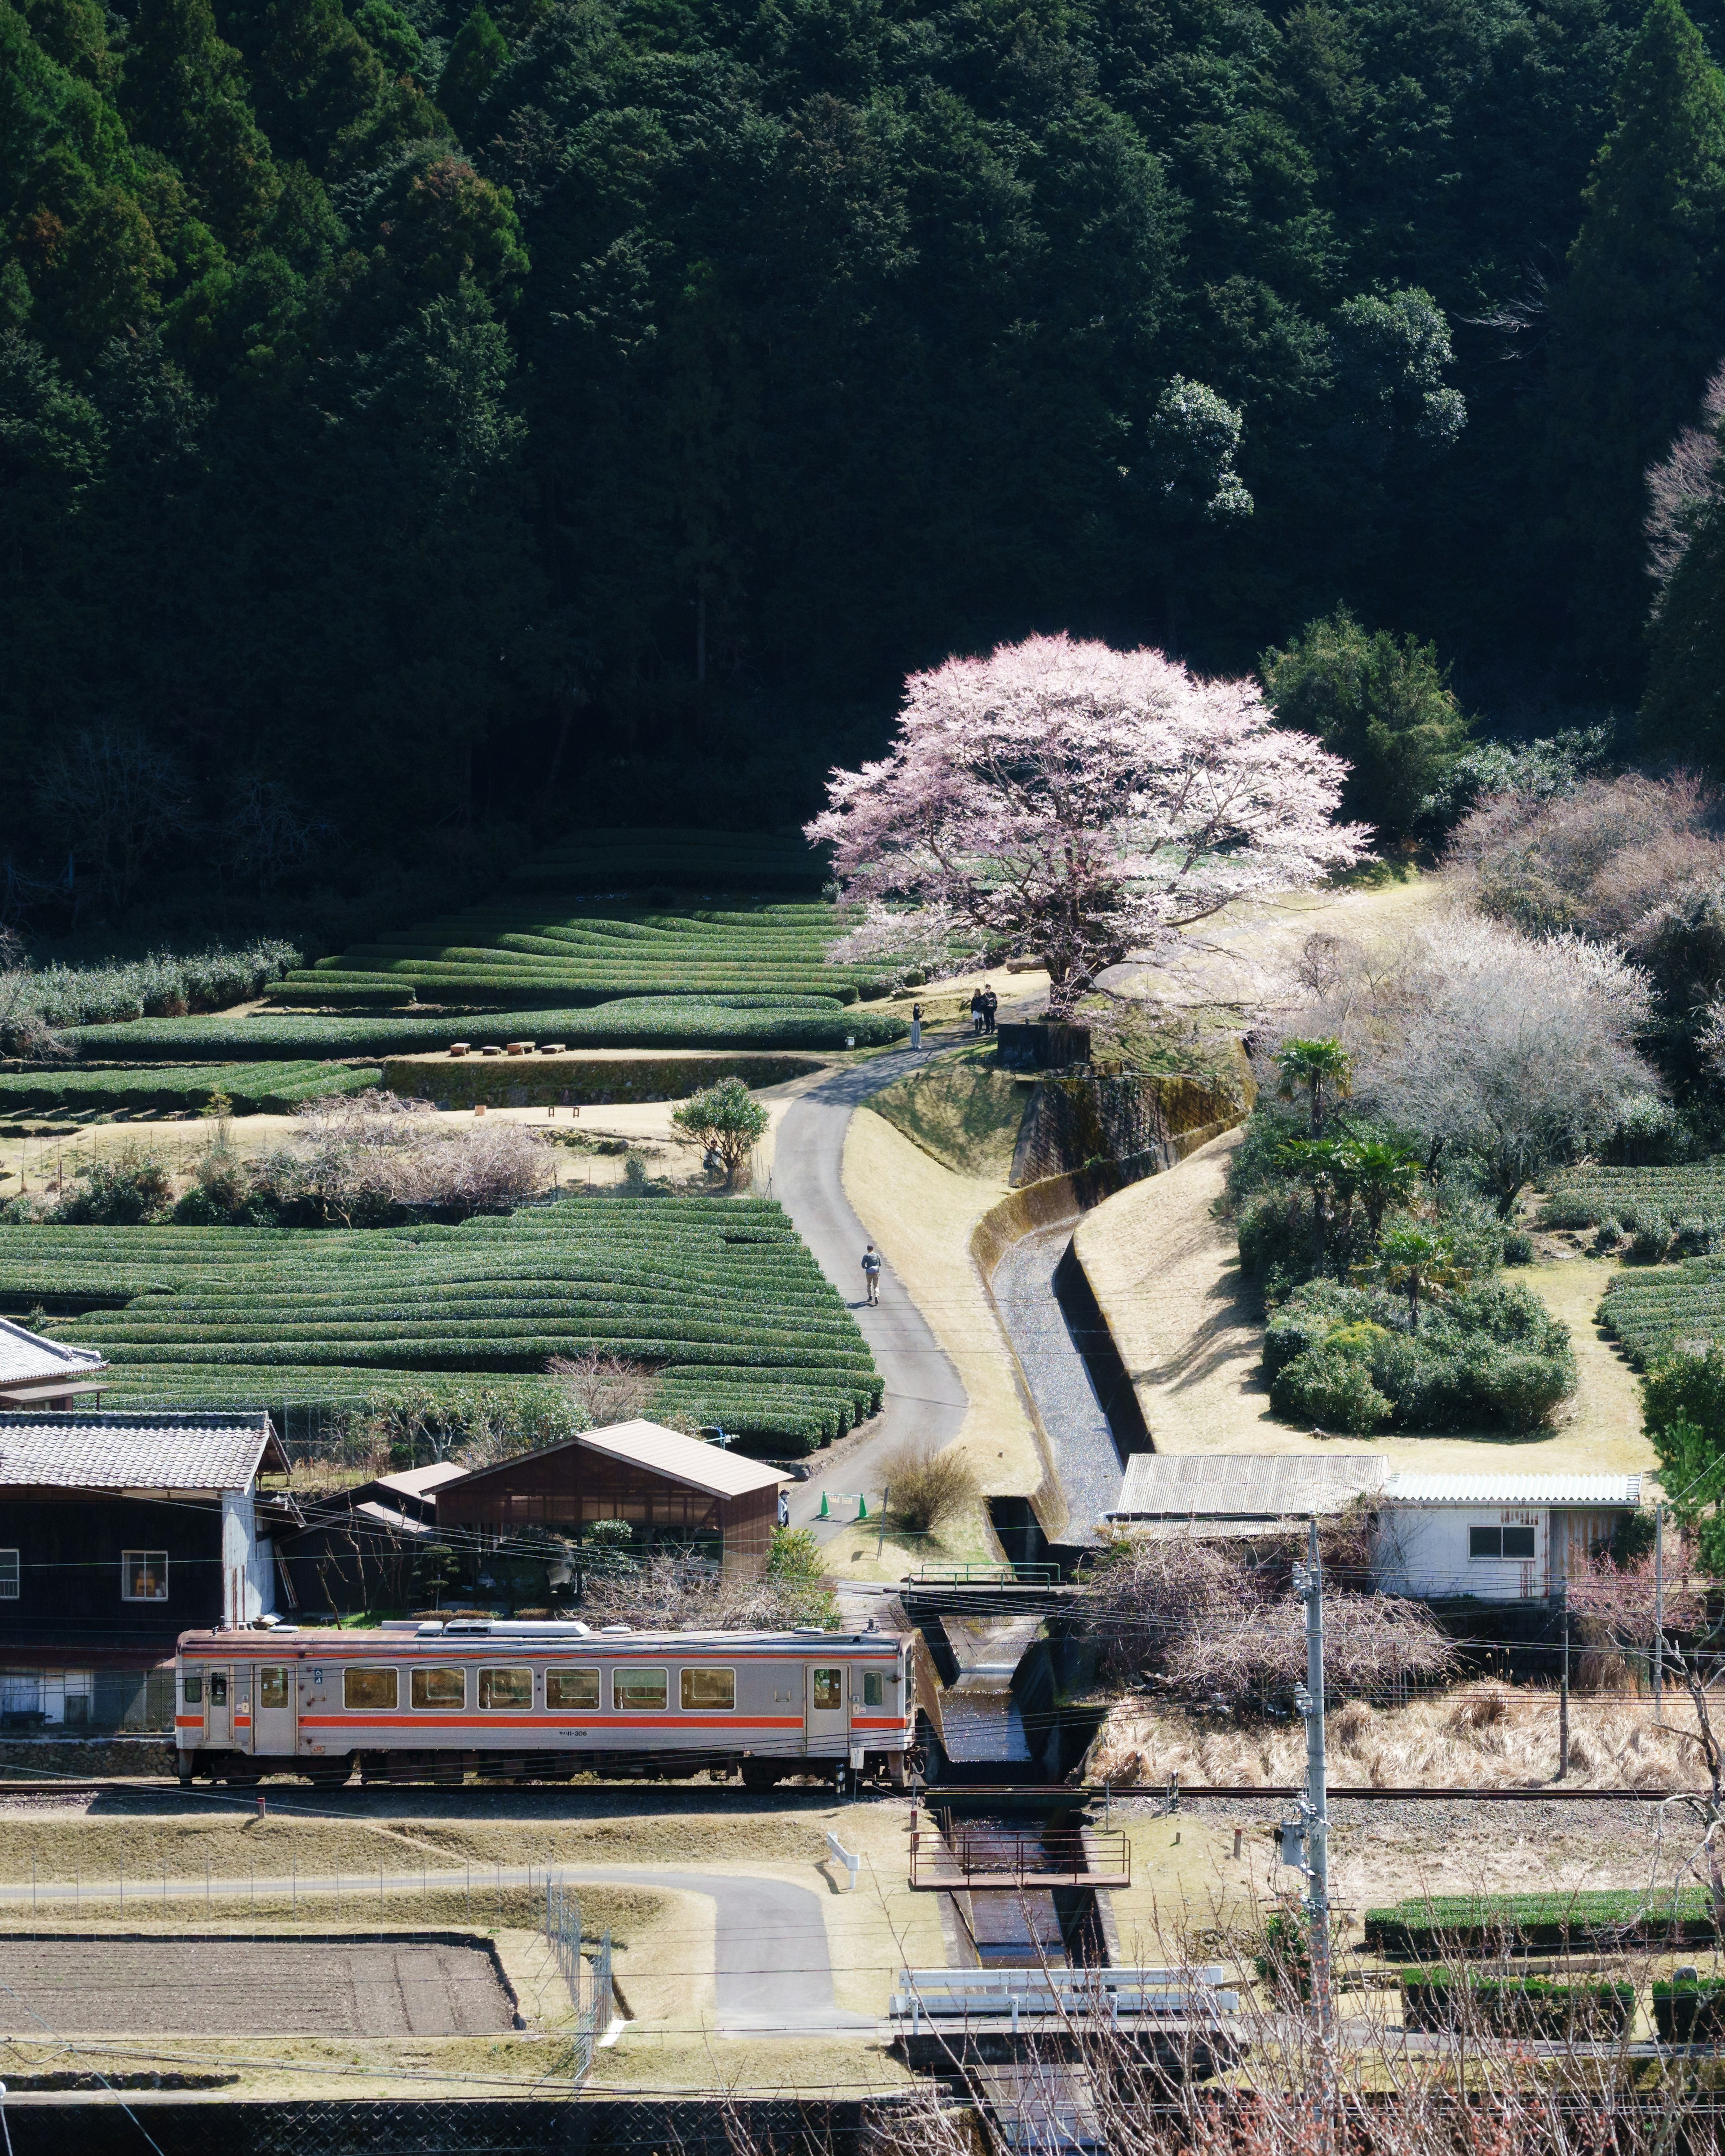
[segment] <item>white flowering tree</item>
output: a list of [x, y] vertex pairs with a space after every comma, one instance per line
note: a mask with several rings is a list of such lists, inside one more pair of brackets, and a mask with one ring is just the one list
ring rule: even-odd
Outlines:
[[1276, 727], [1252, 680], [1203, 680], [1153, 649], [1124, 652], [1062, 636], [1032, 638], [979, 660], [956, 658], [908, 680], [896, 742], [883, 760], [831, 775], [829, 808], [805, 828], [812, 843], [830, 843], [843, 896], [865, 906], [865, 920], [831, 950], [834, 959], [1033, 957], [1048, 968], [1054, 1013], [1066, 1015], [1103, 969], [1131, 955], [1159, 956], [1234, 900], [1302, 888], [1367, 856], [1367, 828], [1333, 820], [1347, 766], [1306, 735]]

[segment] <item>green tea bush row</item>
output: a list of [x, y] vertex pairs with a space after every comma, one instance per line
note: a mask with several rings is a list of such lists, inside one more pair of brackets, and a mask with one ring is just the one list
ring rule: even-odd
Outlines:
[[773, 1442], [817, 1442], [845, 1430], [878, 1406], [882, 1385], [855, 1322], [777, 1205], [767, 1200], [579, 1194], [454, 1226], [311, 1232], [223, 1227], [0, 1228], [0, 1306], [83, 1310], [57, 1332], [107, 1353], [124, 1399], [234, 1401], [347, 1404], [388, 1383], [472, 1375], [530, 1378], [551, 1358], [599, 1351], [655, 1366], [666, 1400], [681, 1413]]
[[1608, 1946], [1629, 1939], [1697, 1941], [1714, 1936], [1711, 1898], [1704, 1888], [1687, 1887], [1653, 1895], [1635, 1888], [1419, 1897], [1365, 1910], [1363, 1941], [1368, 1950], [1393, 1957], [1424, 1958], [1446, 1948], [1548, 1948], [1576, 1944]]
[[439, 1051], [462, 1040], [478, 1048], [524, 1038], [576, 1048], [754, 1048], [827, 1050], [886, 1045], [906, 1035], [906, 1021], [886, 1012], [846, 1010], [834, 996], [771, 999], [757, 996], [699, 998], [629, 997], [589, 1009], [537, 1008], [488, 1016], [345, 1017], [268, 1013], [249, 1018], [200, 1017], [84, 1028], [67, 1036], [80, 1055], [90, 1059], [187, 1060], [357, 1058]]
[[377, 1068], [353, 1068], [310, 1060], [151, 1069], [93, 1070], [74, 1064], [0, 1074], [0, 1114], [54, 1107], [76, 1113], [130, 1111], [173, 1111], [204, 1109], [218, 1091], [227, 1096], [239, 1112], [287, 1113], [304, 1100], [375, 1088], [382, 1075]]
[[1706, 1257], [1654, 1270], [1620, 1273], [1611, 1281], [1599, 1308], [1601, 1327], [1617, 1339], [1635, 1366], [1644, 1368], [1681, 1342], [1725, 1340], [1725, 1260]]
[[1428, 2033], [1454, 2028], [1466, 2015], [1500, 2035], [1542, 2039], [1619, 2037], [1631, 2028], [1635, 2008], [1635, 1984], [1622, 1980], [1557, 1981], [1539, 1975], [1514, 1978], [1487, 1977], [1438, 1968], [1403, 1976], [1404, 2027]]
[[1582, 1167], [1558, 1176], [1540, 1214], [1540, 1224], [1547, 1227], [1601, 1229], [1609, 1240], [1626, 1235], [1631, 1239], [1630, 1257], [1643, 1263], [1711, 1255], [1725, 1241], [1725, 1160], [1716, 1158], [1666, 1167]]
[[287, 942], [265, 938], [239, 950], [213, 948], [192, 954], [155, 953], [142, 959], [92, 966], [50, 965], [23, 977], [8, 978], [8, 1001], [17, 1014], [33, 1016], [55, 1030], [96, 1022], [122, 1022], [150, 1014], [171, 1015], [190, 1011], [216, 1009], [255, 997], [264, 987], [300, 963], [300, 954]]
[[624, 993], [683, 995], [752, 987], [797, 992], [880, 993], [889, 984], [879, 964], [828, 966], [825, 951], [846, 917], [835, 907], [806, 904], [680, 911], [576, 908], [560, 920], [525, 903], [516, 908], [493, 904], [423, 923], [397, 934], [361, 942], [282, 981], [276, 999], [329, 998], [358, 993], [377, 997], [408, 983], [426, 999], [587, 1004]]

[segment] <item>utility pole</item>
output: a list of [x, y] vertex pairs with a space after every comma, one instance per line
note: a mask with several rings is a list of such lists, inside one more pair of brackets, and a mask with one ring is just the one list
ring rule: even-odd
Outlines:
[[1566, 1779], [1568, 1766], [1569, 1719], [1569, 1611], [1567, 1573], [1561, 1585], [1560, 1731], [1560, 1757], [1556, 1779]]
[[1324, 1709], [1323, 1627], [1322, 1594], [1317, 1522], [1315, 1515], [1310, 1521], [1307, 1564], [1294, 1567], [1294, 1584], [1307, 1609], [1307, 1675], [1306, 1686], [1296, 1692], [1296, 1702], [1306, 1722], [1308, 1758], [1307, 1789], [1300, 1807], [1304, 1832], [1312, 1994], [1321, 2045], [1321, 2097], [1326, 2117], [1331, 2104], [1331, 2057], [1334, 2034], [1328, 1884], [1327, 1774]]
[[1661, 1502], [1656, 1508], [1655, 1569], [1655, 1636], [1652, 1661], [1651, 1683], [1656, 1717], [1662, 1709], [1664, 1584], [1663, 1560], [1663, 1505]]

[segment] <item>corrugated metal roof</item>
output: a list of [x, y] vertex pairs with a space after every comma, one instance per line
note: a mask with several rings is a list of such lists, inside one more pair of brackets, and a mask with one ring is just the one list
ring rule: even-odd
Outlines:
[[1385, 1456], [1360, 1453], [1317, 1454], [1133, 1455], [1127, 1464], [1120, 1496], [1108, 1517], [1158, 1519], [1275, 1519], [1341, 1511], [1361, 1494], [1377, 1491], [1389, 1471]]
[[1391, 1477], [1382, 1492], [1385, 1502], [1402, 1504], [1581, 1507], [1633, 1507], [1640, 1502], [1640, 1475], [1533, 1474], [1505, 1475], [1402, 1473]]
[[250, 1486], [261, 1465], [286, 1466], [266, 1414], [107, 1413], [86, 1414], [62, 1411], [27, 1414], [0, 1414], [0, 1486], [34, 1488], [242, 1491]]
[[634, 1464], [717, 1496], [739, 1496], [789, 1481], [790, 1476], [712, 1443], [697, 1440], [641, 1418], [583, 1434], [574, 1441], [580, 1446]]
[[377, 1487], [412, 1497], [422, 1497], [449, 1481], [462, 1477], [469, 1471], [453, 1462], [445, 1462], [425, 1467], [384, 1475], [375, 1478]]
[[105, 1358], [97, 1352], [62, 1343], [36, 1334], [9, 1321], [0, 1319], [0, 1388], [69, 1376], [82, 1376], [107, 1367]]

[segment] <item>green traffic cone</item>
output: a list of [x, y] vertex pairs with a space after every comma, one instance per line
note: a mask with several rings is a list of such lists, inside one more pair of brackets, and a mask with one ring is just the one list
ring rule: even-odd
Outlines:
[[866, 1520], [869, 1517], [865, 1494], [860, 1494], [858, 1499], [858, 1511], [856, 1517], [859, 1522]]
[[822, 1490], [819, 1510], [818, 1517], [823, 1520], [830, 1517], [828, 1496], [824, 1488]]

